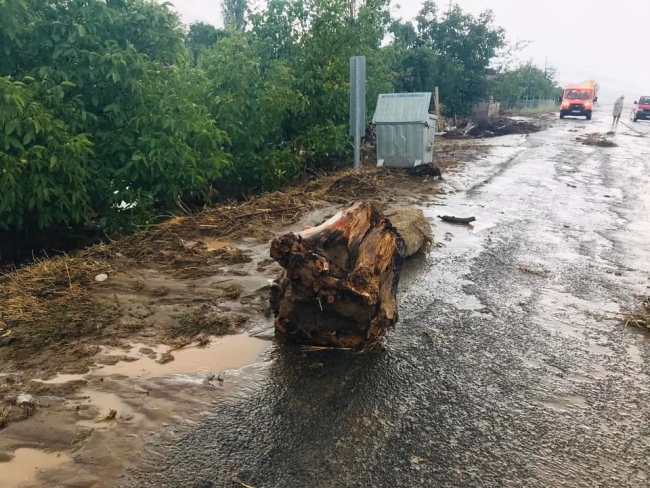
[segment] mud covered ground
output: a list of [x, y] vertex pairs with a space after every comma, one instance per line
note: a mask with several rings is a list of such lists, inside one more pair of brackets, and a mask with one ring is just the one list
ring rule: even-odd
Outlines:
[[[45, 259], [0, 276], [0, 433], [0, 486], [108, 486], [119, 481], [133, 461], [148, 449], [148, 439], [163, 432], [172, 435], [196, 424], [214, 405], [230, 401], [250, 388], [249, 373], [259, 359], [273, 353], [271, 347], [272, 330], [267, 311], [269, 284], [280, 268], [268, 258], [269, 239], [279, 233], [316, 225], [335, 213], [342, 204], [358, 199], [378, 200], [386, 209], [408, 205], [430, 205], [438, 193], [446, 193], [434, 177], [367, 168], [361, 175], [349, 172], [315, 178], [285, 192], [266, 195], [254, 200], [173, 219], [154, 232], [109, 242], [64, 256]], [[447, 141], [438, 144], [436, 164], [447, 178], [463, 171], [464, 165], [481, 157], [486, 150], [479, 142]]]
[[400, 324], [388, 337], [386, 354], [362, 356], [332, 351], [313, 352], [274, 346], [260, 363], [239, 371], [246, 379], [244, 387], [213, 408], [202, 421], [148, 438], [142, 455], [113, 487], [297, 487], [301, 486], [452, 487], [643, 487], [649, 484], [650, 348], [647, 334], [625, 325], [624, 314], [648, 290], [650, 239], [648, 186], [650, 130], [647, 124], [621, 125], [613, 136], [617, 147], [584, 146], [575, 137], [610, 131], [609, 107], [600, 107], [591, 122], [571, 119], [554, 120], [546, 131], [525, 136], [485, 139], [490, 151], [445, 182], [445, 199], [438, 195], [422, 205], [433, 222], [439, 215], [476, 216], [472, 227], [438, 223], [434, 233], [443, 246], [418, 261], [411, 262], [400, 284]]

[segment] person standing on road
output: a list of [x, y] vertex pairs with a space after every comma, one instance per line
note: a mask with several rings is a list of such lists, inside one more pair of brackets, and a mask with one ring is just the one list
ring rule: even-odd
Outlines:
[[623, 108], [624, 99], [624, 95], [623, 95], [617, 99], [614, 105], [613, 114], [613, 120], [612, 127], [617, 126], [621, 116]]

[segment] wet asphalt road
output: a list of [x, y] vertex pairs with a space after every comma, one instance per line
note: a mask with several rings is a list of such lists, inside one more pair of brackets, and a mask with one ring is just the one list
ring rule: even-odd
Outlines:
[[650, 338], [642, 333], [622, 327], [616, 314], [647, 290], [650, 267], [650, 195], [650, 125], [620, 126], [616, 137], [619, 147], [609, 149], [585, 147], [572, 140], [581, 133], [610, 130], [607, 106], [591, 123], [580, 120], [555, 121], [547, 131], [525, 137], [513, 136], [493, 140], [493, 154], [469, 165], [465, 174], [448, 178], [447, 189], [455, 189], [441, 205], [428, 208], [430, 216], [452, 212], [459, 216], [476, 215], [474, 228], [436, 223], [435, 236], [445, 246], [408, 265], [401, 284], [400, 323], [388, 339], [385, 355], [363, 356], [333, 352], [303, 354], [296, 350], [275, 350], [266, 365], [255, 368], [248, 387], [169, 444], [154, 444], [119, 486], [160, 487], [236, 487], [235, 478], [254, 488], [271, 487], [640, 487], [650, 485]]

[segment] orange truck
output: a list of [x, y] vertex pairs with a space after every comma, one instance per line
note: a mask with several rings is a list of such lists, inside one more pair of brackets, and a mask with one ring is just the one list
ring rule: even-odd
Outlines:
[[591, 120], [593, 107], [595, 100], [595, 87], [592, 85], [583, 85], [579, 86], [569, 86], [564, 89], [561, 105], [560, 114], [560, 119], [570, 116], [584, 116], [587, 120]]

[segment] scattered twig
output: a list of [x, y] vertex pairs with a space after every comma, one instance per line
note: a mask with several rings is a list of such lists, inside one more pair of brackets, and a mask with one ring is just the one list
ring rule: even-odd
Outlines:
[[245, 488], [255, 488], [245, 483], [238, 478], [234, 478], [233, 481], [235, 483], [236, 483]]

